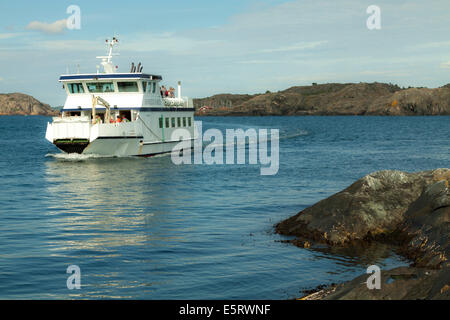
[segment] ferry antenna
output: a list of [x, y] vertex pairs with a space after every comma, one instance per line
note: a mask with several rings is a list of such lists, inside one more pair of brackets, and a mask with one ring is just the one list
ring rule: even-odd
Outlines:
[[111, 73], [115, 72], [115, 68], [112, 62], [112, 56], [116, 56], [120, 55], [117, 53], [113, 53], [114, 46], [115, 46], [119, 43], [118, 38], [114, 37], [110, 40], [111, 39], [106, 39], [105, 42], [107, 44], [108, 50], [108, 55], [106, 56], [98, 56], [95, 58], [100, 59], [103, 61], [101, 63], [104, 68], [105, 73]]

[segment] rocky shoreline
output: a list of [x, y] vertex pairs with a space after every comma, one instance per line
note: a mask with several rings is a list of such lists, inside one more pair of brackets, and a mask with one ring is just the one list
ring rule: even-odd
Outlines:
[[[194, 105], [197, 116], [278, 116], [319, 115], [323, 116], [338, 115], [381, 115], [386, 116], [439, 115], [450, 115], [450, 84], [437, 88], [401, 88], [395, 84], [376, 83], [338, 83], [316, 84], [309, 86], [296, 86], [285, 90], [272, 93], [268, 91], [263, 94], [221, 94], [206, 98], [194, 99]], [[20, 93], [12, 93], [8, 94], [0, 94], [0, 115], [42, 115], [51, 116], [59, 113], [47, 105], [28, 95]]]
[[411, 260], [412, 266], [381, 271], [382, 286], [380, 290], [369, 290], [365, 284], [369, 275], [363, 275], [353, 280], [340, 285], [323, 289], [303, 299], [323, 299], [327, 300], [354, 299], [450, 299], [450, 265], [448, 258], [450, 251], [449, 233], [450, 229], [450, 169], [436, 169], [436, 170], [411, 173], [396, 171], [382, 171], [370, 174], [359, 180], [344, 190], [302, 211], [296, 215], [274, 226], [277, 233], [297, 237], [291, 243], [300, 247], [309, 248], [319, 245], [350, 250], [361, 250], [374, 243], [380, 243], [393, 247], [395, 251]]
[[194, 99], [194, 105], [196, 109], [196, 115], [203, 116], [281, 116], [304, 115], [380, 115], [387, 116], [418, 115], [450, 115], [450, 84], [437, 88], [402, 88], [396, 85], [381, 83], [328, 83], [326, 84], [314, 84], [310, 86], [300, 86], [292, 87], [286, 90], [272, 93], [268, 91], [264, 94], [247, 95], [239, 94], [221, 94], [206, 98]]
[[0, 94], [0, 115], [33, 115], [54, 116], [58, 114], [58, 112], [50, 107], [50, 105], [41, 102], [31, 96], [25, 94], [19, 93], [12, 93], [10, 94]]

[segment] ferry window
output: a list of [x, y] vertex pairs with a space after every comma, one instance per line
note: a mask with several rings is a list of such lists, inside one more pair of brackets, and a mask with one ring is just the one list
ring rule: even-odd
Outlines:
[[118, 86], [119, 92], [139, 92], [137, 82], [117, 82]]
[[[125, 111], [119, 111], [119, 117], [124, 120], [122, 120], [124, 122], [130, 122], [132, 118], [131, 115], [131, 110], [127, 110]], [[123, 119], [127, 119], [125, 120]]]
[[166, 128], [170, 128], [170, 121], [169, 123], [170, 119], [171, 118], [167, 118], [165, 119], [166, 121], [165, 126]]
[[188, 119], [188, 124], [190, 128], [192, 125], [192, 119], [190, 116]]
[[147, 90], [147, 82], [142, 82], [143, 90], [144, 94]]
[[103, 82], [100, 82], [96, 83], [87, 83], [87, 85], [89, 92], [94, 93], [101, 93], [114, 92], [114, 84], [112, 83]]
[[153, 82], [153, 93], [156, 93], [156, 82]]
[[186, 127], [186, 119], [187, 118], [183, 117], [183, 127]]
[[163, 117], [159, 118], [159, 128], [162, 128], [163, 126], [163, 118], [161, 118]]
[[175, 121], [177, 120], [175, 118], [171, 118], [172, 129], [173, 128], [177, 127], [176, 126]]
[[177, 121], [178, 127], [181, 127], [181, 118], [179, 117], [178, 116]]
[[82, 83], [69, 83], [68, 86], [69, 92], [72, 94], [84, 93], [84, 89]]

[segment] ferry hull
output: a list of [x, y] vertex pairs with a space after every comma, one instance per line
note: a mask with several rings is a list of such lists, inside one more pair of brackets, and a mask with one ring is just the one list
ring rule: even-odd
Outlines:
[[99, 138], [88, 145], [81, 154], [109, 156], [121, 157], [132, 156], [141, 156], [146, 157], [161, 154], [170, 153], [179, 142], [164, 142], [154, 143], [147, 145], [139, 138], [125, 138], [105, 139]]
[[[66, 153], [75, 153], [79, 154], [117, 157], [138, 156], [147, 157], [155, 155], [170, 153], [181, 141], [173, 141], [149, 140], [149, 138], [139, 134], [142, 128], [136, 127], [136, 123], [125, 123], [118, 126], [104, 126], [106, 130], [98, 130], [102, 126], [94, 125], [89, 125], [89, 128], [80, 127], [80, 131], [76, 132], [69, 130], [69, 126], [72, 130], [73, 122], [56, 124], [48, 123], [46, 139], [54, 144], [57, 148]], [[100, 132], [109, 133], [109, 135], [99, 135]], [[192, 138], [187, 140], [193, 141]], [[194, 132], [193, 136], [197, 136]]]
[[117, 157], [137, 156], [140, 157], [150, 157], [156, 155], [171, 153], [174, 148], [179, 142], [162, 143], [149, 146], [142, 146], [139, 144], [124, 140], [122, 141], [116, 141], [113, 143], [109, 142], [97, 141], [90, 143], [81, 143], [77, 142], [71, 143], [54, 143], [57, 148], [68, 154], [73, 153], [89, 155], [95, 155]]

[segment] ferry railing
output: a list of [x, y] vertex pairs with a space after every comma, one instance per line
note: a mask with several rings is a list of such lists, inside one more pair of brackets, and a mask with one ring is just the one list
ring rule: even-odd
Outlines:
[[49, 124], [49, 128], [51, 128], [52, 141], [63, 139], [90, 139], [91, 123], [89, 117], [65, 117], [63, 118], [55, 118], [53, 123]]
[[183, 97], [181, 98], [163, 98], [164, 105], [167, 107], [174, 107], [185, 108], [189, 108], [191, 100], [187, 97]]

